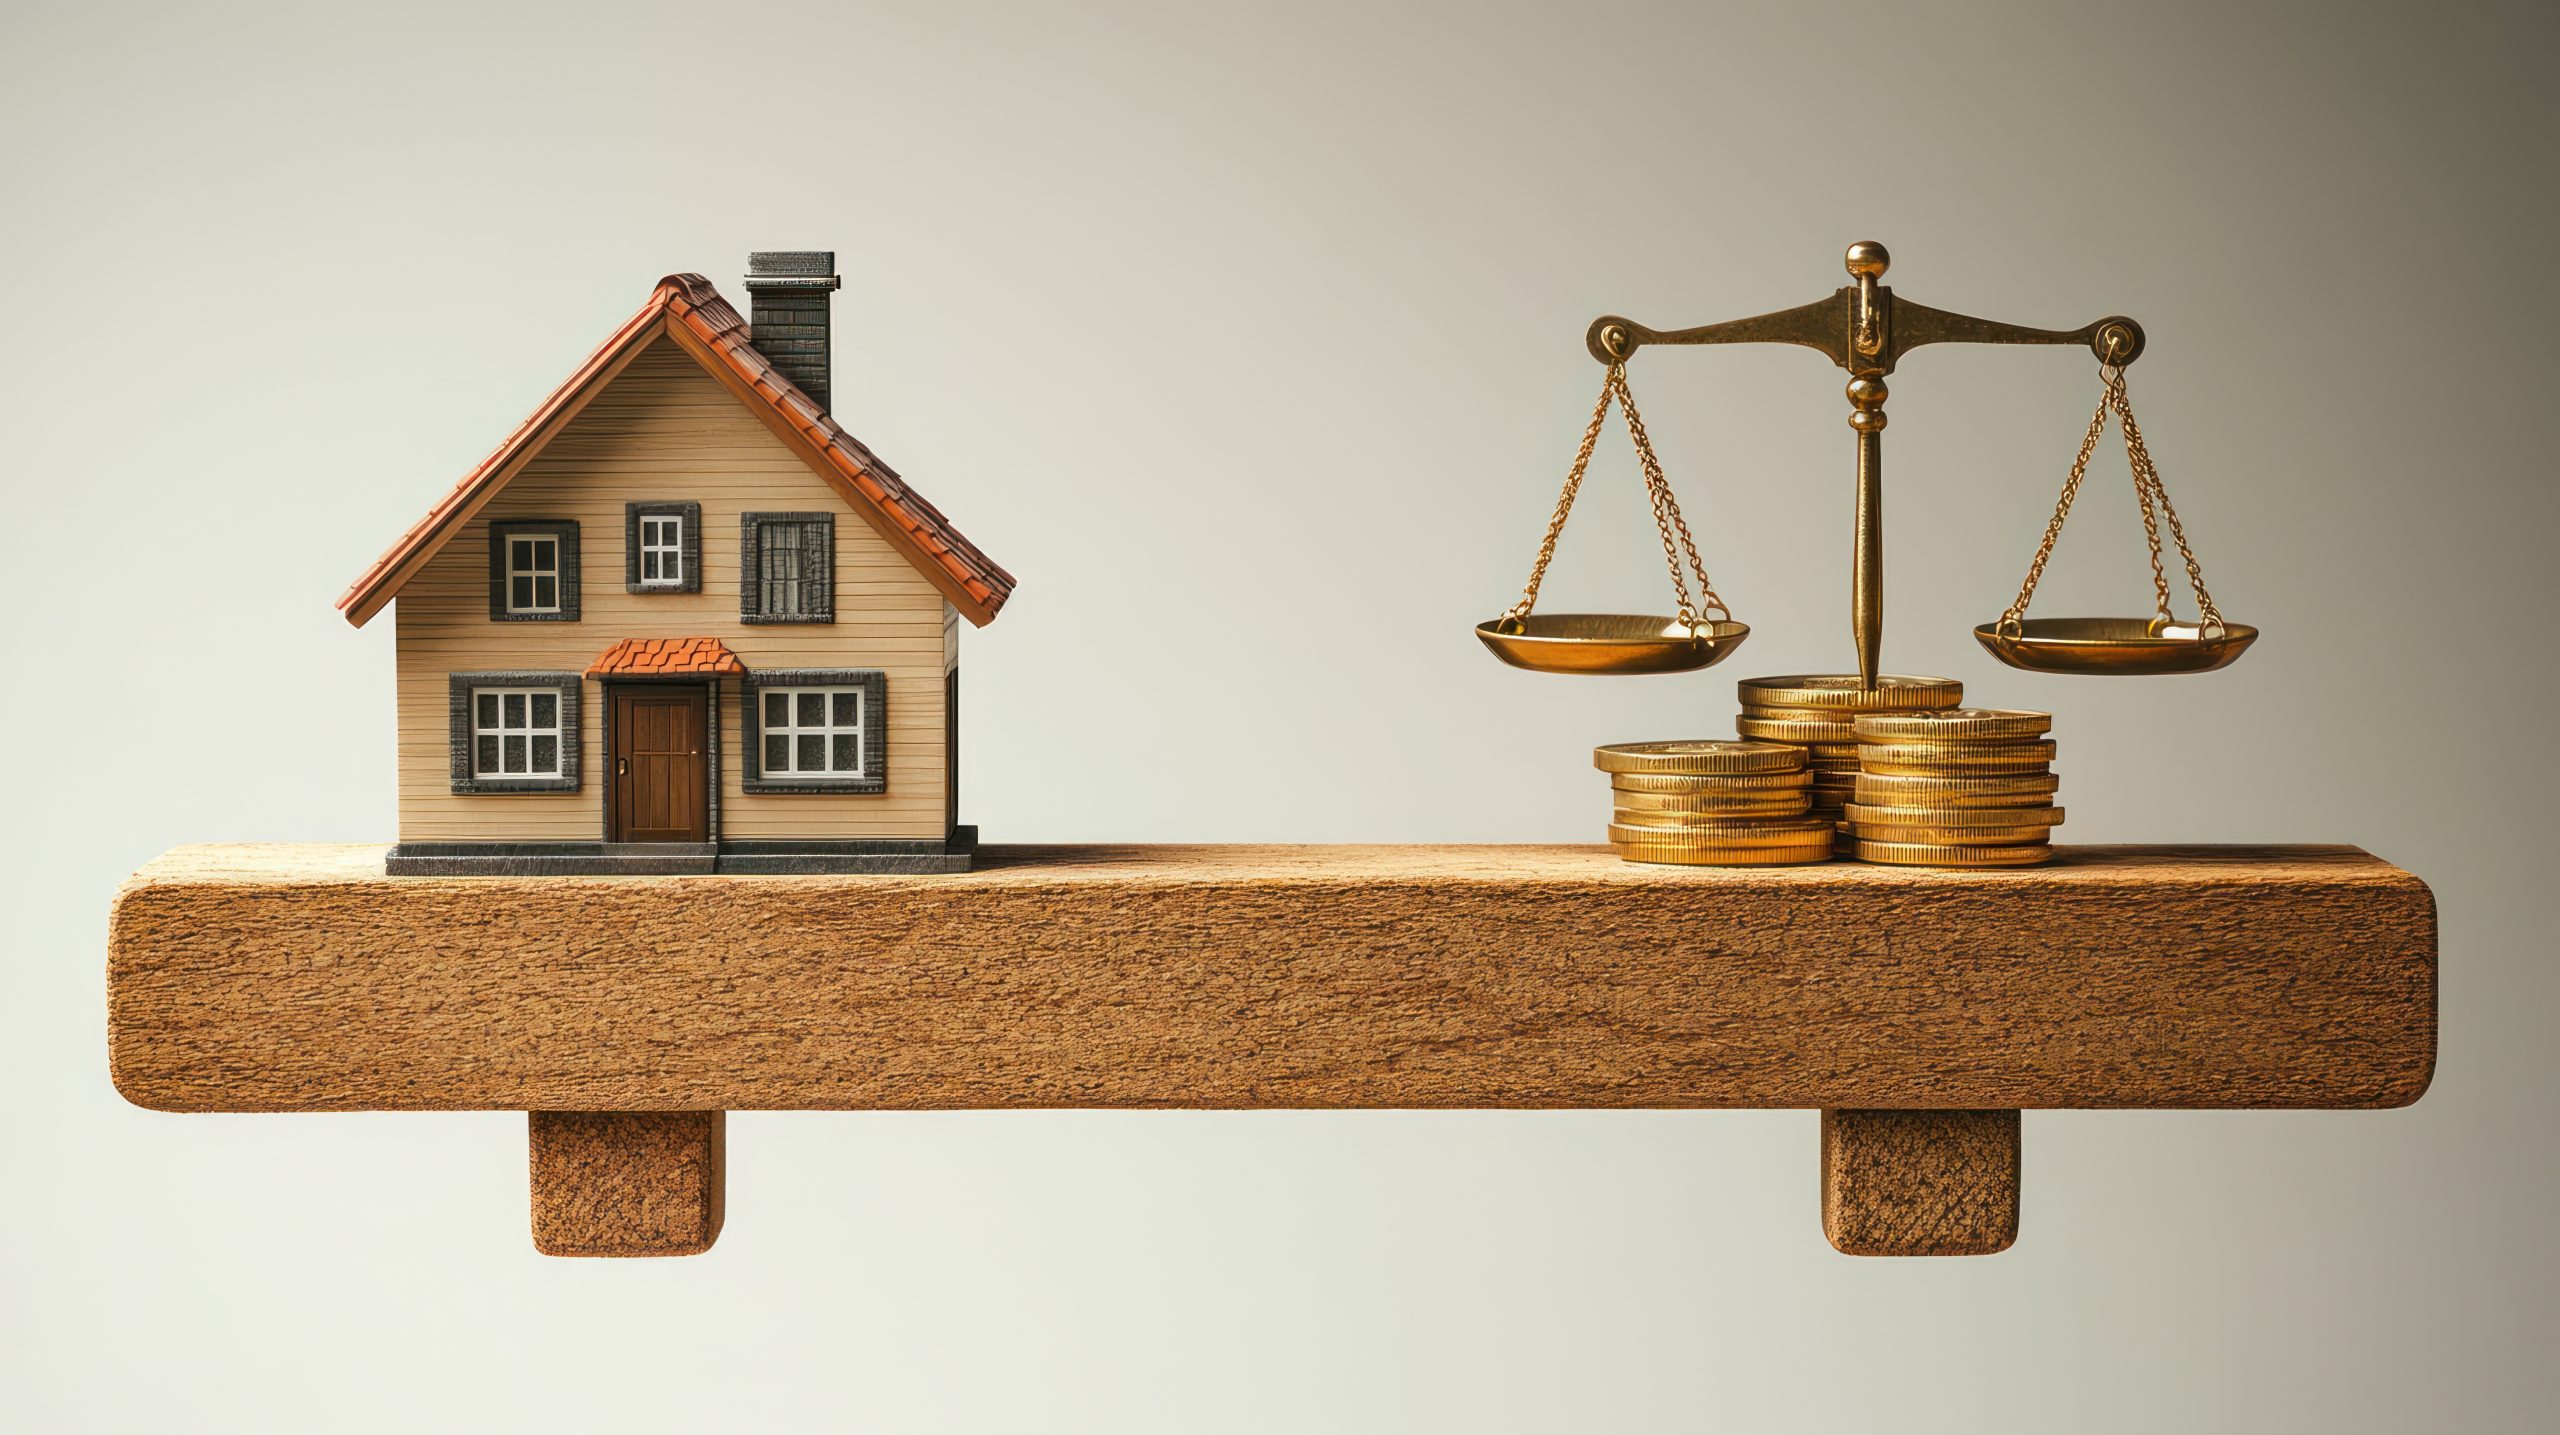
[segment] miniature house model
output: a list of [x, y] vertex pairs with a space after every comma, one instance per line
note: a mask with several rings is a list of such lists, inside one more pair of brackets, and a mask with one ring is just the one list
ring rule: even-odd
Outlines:
[[750, 257], [751, 326], [698, 274], [673, 275], [520, 427], [352, 585], [338, 605], [359, 627], [391, 604], [396, 618], [399, 831], [387, 865], [394, 874], [941, 871], [966, 869], [975, 833], [958, 822], [958, 624], [991, 622], [1015, 581], [829, 415], [831, 253], [783, 252]]

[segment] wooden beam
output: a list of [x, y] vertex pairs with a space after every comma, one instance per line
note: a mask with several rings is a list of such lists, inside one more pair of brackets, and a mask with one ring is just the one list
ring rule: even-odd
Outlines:
[[1821, 1122], [1821, 1207], [1826, 1238], [1844, 1254], [1875, 1256], [1987, 1255], [2006, 1250], [2017, 1238], [2020, 1200], [2020, 1112], [2016, 1110], [1964, 1111], [1824, 1110]]
[[707, 1250], [717, 1239], [724, 1217], [725, 1114], [721, 1112], [537, 1112], [528, 1113], [532, 1228], [535, 1248], [547, 1255], [615, 1257], [690, 1255]]
[[110, 924], [110, 1065], [129, 1100], [168, 1110], [519, 1109], [546, 1111], [1088, 1107], [1759, 1107], [1980, 1110], [2031, 1107], [2390, 1107], [2414, 1101], [2428, 1086], [2436, 1048], [2436, 912], [2423, 882], [2351, 848], [2066, 848], [2050, 868], [1964, 873], [1855, 865], [1729, 870], [1633, 866], [1591, 847], [982, 848], [980, 871], [936, 877], [386, 878], [378, 846], [182, 848], [147, 866], [119, 894]]

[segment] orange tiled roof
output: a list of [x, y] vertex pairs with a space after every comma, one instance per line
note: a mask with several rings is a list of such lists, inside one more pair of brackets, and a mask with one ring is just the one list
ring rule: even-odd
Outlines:
[[663, 333], [677, 342], [750, 406], [857, 510], [877, 519], [884, 535], [975, 624], [989, 623], [1008, 599], [1016, 580], [956, 530], [944, 516], [753, 348], [747, 323], [706, 278], [688, 273], [662, 278], [646, 305], [610, 337], [546, 402], [351, 585], [337, 605], [359, 627], [395, 595], [399, 585], [439, 549], [638, 349]]
[[584, 673], [589, 678], [648, 676], [662, 677], [744, 675], [747, 670], [741, 660], [719, 640], [707, 637], [677, 638], [626, 638], [600, 653]]

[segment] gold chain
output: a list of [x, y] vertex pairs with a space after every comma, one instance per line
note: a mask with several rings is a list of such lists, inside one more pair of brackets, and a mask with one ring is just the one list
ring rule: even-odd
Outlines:
[[1560, 498], [1545, 533], [1521, 599], [1503, 614], [1503, 622], [1517, 622], [1530, 614], [1590, 462], [1616, 389], [1617, 367], [1611, 367], [1560, 494]]
[[2174, 508], [2130, 406], [2122, 371], [2118, 368], [2110, 388], [2139, 490], [2145, 491], [2143, 508], [2162, 626], [2172, 622], [2167, 581], [2162, 571], [2160, 543], [2152, 517], [2153, 500], [2168, 524], [2199, 607], [2199, 628], [2227, 632], [2227, 626], [2206, 586], [2183, 525]]
[[[1626, 380], [1623, 364], [1612, 364], [1607, 371], [1602, 390], [1564, 484], [1521, 599], [1504, 614], [1503, 622], [1517, 622], [1530, 614], [1585, 475], [1612, 401], [1620, 406], [1638, 456], [1678, 602], [1678, 620], [1683, 627], [1697, 628], [1704, 611], [1711, 610], [1728, 622], [1732, 614], [1711, 583], [1696, 544], [1652, 446]], [[1680, 564], [1683, 550], [1698, 581], [1701, 606], [1694, 603]]]
[[[1623, 364], [1611, 369], [1611, 382], [1630, 431], [1645, 476], [1669, 571], [1679, 603], [1679, 618], [1683, 626], [1694, 628], [1710, 608], [1720, 615], [1718, 621], [1730, 621], [1731, 613], [1713, 587], [1693, 537], [1651, 444], [1626, 379]], [[1698, 605], [1694, 607], [1680, 564], [1681, 552], [1674, 548], [1674, 532], [1700, 587]]]
[[2164, 568], [2157, 517], [2166, 518], [2200, 609], [2200, 631], [2211, 629], [2217, 636], [2228, 629], [2205, 585], [2199, 565], [2133, 414], [2122, 367], [2101, 363], [2103, 391], [2051, 517], [2018, 594], [1999, 621], [1998, 629], [2006, 634], [2019, 628], [2073, 505], [2110, 412], [2117, 416], [2127, 444], [2128, 462], [2147, 537], [2159, 625], [2165, 628], [2173, 623], [2170, 591]]

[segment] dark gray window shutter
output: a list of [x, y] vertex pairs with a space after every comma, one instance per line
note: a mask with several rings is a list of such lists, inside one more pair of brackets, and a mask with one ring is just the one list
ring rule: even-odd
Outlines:
[[833, 562], [834, 552], [832, 518], [824, 518], [804, 526], [801, 535], [803, 550], [803, 616], [811, 621], [834, 622]]
[[559, 545], [558, 554], [560, 581], [559, 605], [563, 621], [575, 622], [580, 620], [581, 600], [581, 547], [578, 524], [574, 521], [562, 521], [557, 524]]

